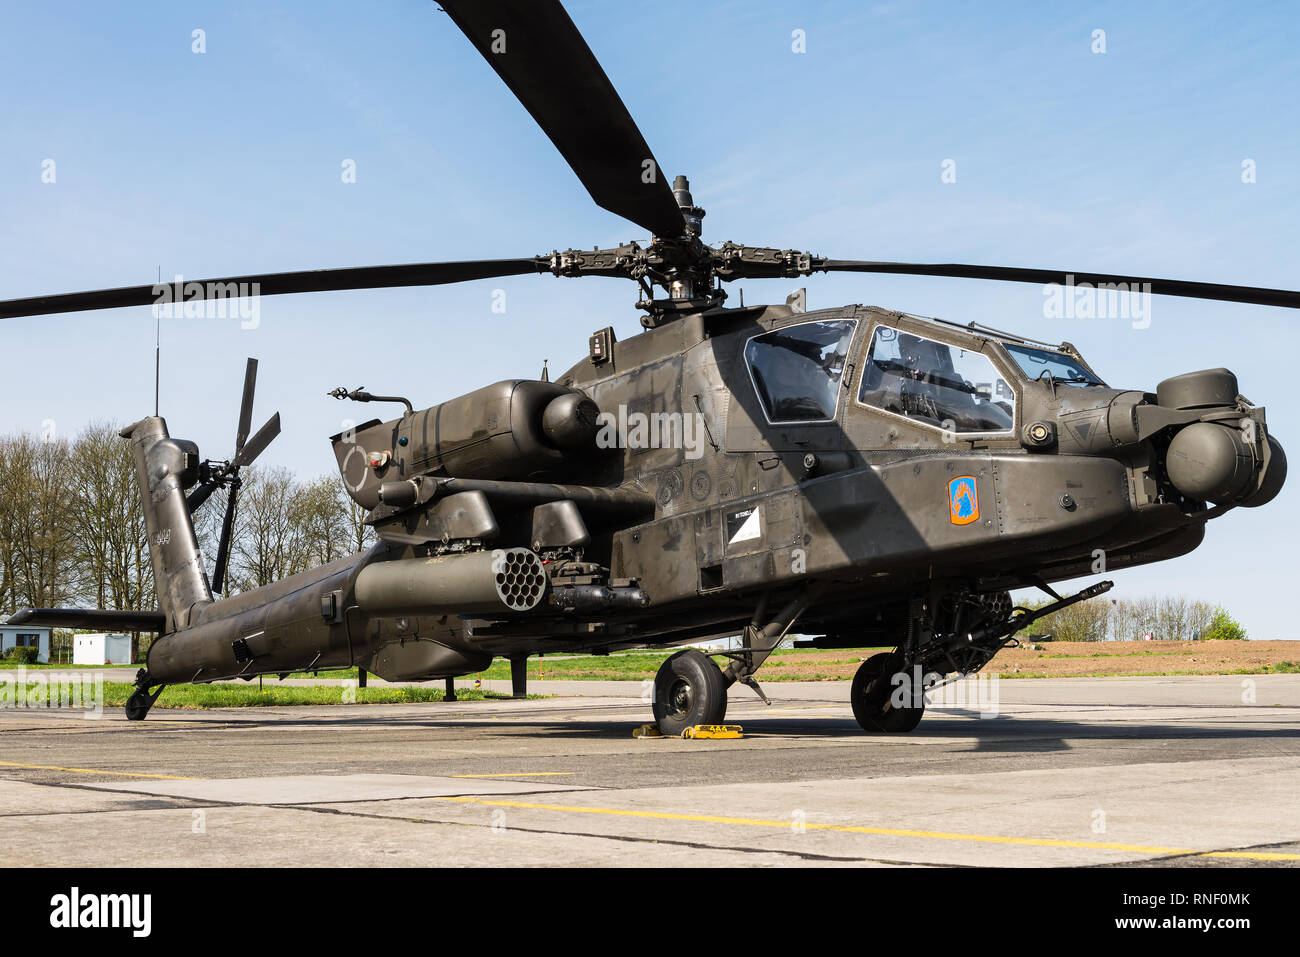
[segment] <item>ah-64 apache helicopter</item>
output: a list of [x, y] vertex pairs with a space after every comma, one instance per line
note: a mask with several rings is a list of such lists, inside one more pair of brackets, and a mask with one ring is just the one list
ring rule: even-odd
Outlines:
[[[817, 647], [896, 646], [863, 662], [851, 686], [853, 713], [865, 730], [910, 731], [921, 718], [928, 676], [975, 673], [1033, 619], [1109, 589], [1110, 581], [1061, 598], [1050, 583], [1088, 574], [1101, 554], [1108, 570], [1173, 558], [1198, 547], [1208, 520], [1272, 500], [1285, 480], [1285, 454], [1226, 368], [1167, 378], [1153, 392], [1109, 387], [1073, 347], [861, 305], [803, 313], [799, 302], [726, 308], [723, 281], [840, 271], [1068, 283], [1066, 271], [964, 265], [832, 260], [792, 250], [703, 243], [702, 218], [683, 176], [669, 186], [623, 103], [569, 17], [556, 0], [442, 0], [442, 6], [550, 137], [598, 204], [651, 232], [649, 243], [494, 261], [427, 263], [232, 277], [199, 285], [207, 298], [252, 285], [262, 294], [440, 284], [532, 273], [630, 278], [640, 285], [644, 332], [621, 343], [607, 327], [591, 336], [589, 354], [554, 379], [503, 381], [417, 412], [404, 399], [336, 389], [340, 399], [405, 402], [400, 417], [368, 421], [332, 439], [346, 491], [366, 509], [379, 541], [365, 552], [221, 601], [240, 473], [279, 431], [278, 415], [249, 440], [255, 366], [250, 362], [233, 459], [208, 461], [155, 415], [130, 426], [157, 585], [157, 612], [25, 609], [13, 621], [159, 631], [126, 712], [143, 719], [163, 686], [355, 664], [386, 679], [437, 679], [474, 673], [504, 655], [522, 694], [528, 655], [682, 645], [742, 634], [722, 669], [701, 649], [683, 650], [665, 661], [654, 683], [653, 713], [663, 733], [724, 721], [728, 685], [741, 681], [764, 697], [755, 672], [795, 625]], [[1298, 308], [1297, 292], [1074, 272], [1074, 283], [1148, 285], [1151, 293]], [[161, 288], [145, 286], [0, 302], [0, 318], [155, 303]], [[195, 537], [192, 513], [221, 488], [228, 498], [211, 585]], [[1036, 585], [1056, 599], [1038, 611], [1012, 607], [1009, 590]]]

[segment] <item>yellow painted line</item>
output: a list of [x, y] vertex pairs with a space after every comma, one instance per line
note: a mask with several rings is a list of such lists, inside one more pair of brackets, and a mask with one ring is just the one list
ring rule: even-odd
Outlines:
[[509, 773], [477, 774], [471, 774], [453, 775], [454, 778], [500, 778], [534, 776], [571, 776], [575, 772], [511, 772]]
[[174, 780], [196, 780], [196, 778], [158, 774], [140, 773], [98, 769], [91, 769], [55, 766], [46, 766], [0, 761], [0, 766], [28, 769], [60, 771], [77, 773], [139, 778]]
[[[1191, 855], [1260, 860], [1300, 860], [1300, 854], [1288, 854], [1241, 851], [1204, 852], [1195, 849], [1041, 838], [1031, 838], [861, 826], [825, 824], [807, 822], [801, 825], [804, 829], [851, 833], [1026, 846], [1119, 851], [1134, 853], [1174, 855]], [[786, 829], [792, 828], [792, 821], [773, 821], [761, 819], [591, 807], [558, 805], [464, 797], [441, 797], [444, 801], [491, 806], [648, 819], [727, 824]]]
[[1221, 852], [1193, 852], [1200, 856], [1222, 858], [1245, 859], [1264, 861], [1286, 861], [1300, 859], [1300, 855], [1271, 852], [1225, 851]]

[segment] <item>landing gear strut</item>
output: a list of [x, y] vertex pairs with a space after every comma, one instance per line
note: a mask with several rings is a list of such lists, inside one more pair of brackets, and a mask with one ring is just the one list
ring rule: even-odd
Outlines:
[[1008, 594], [977, 595], [970, 592], [933, 592], [929, 600], [920, 597], [910, 599], [906, 626], [897, 650], [872, 656], [860, 665], [851, 684], [851, 704], [855, 718], [865, 731], [908, 732], [917, 726], [925, 710], [925, 693], [933, 687], [980, 671], [1000, 649], [1017, 643], [1012, 635], [1040, 618], [1108, 591], [1114, 584], [1105, 580], [1064, 599], [1045, 585], [1039, 585], [1056, 600], [1038, 609], [1013, 608]]
[[151, 679], [146, 669], [141, 669], [138, 673], [136, 679], [136, 689], [128, 699], [125, 706], [125, 712], [128, 720], [137, 721], [143, 720], [147, 715], [166, 685], [159, 684], [150, 692]]
[[527, 698], [527, 655], [514, 655], [509, 658], [511, 670], [512, 690], [512, 697], [518, 699]]
[[725, 670], [720, 670], [705, 653], [692, 649], [679, 652], [665, 661], [655, 678], [653, 713], [662, 735], [679, 736], [683, 729], [695, 725], [719, 725], [725, 721], [728, 688], [737, 682], [747, 685], [767, 704], [771, 704], [753, 674], [776, 648], [795, 621], [822, 593], [825, 585], [815, 584], [784, 606], [773, 619], [764, 624], [768, 600], [766, 594], [760, 599], [752, 619], [743, 632], [742, 649], [716, 653], [731, 659]]

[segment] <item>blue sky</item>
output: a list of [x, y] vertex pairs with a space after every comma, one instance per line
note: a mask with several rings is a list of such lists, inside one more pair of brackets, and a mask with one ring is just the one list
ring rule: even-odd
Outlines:
[[[667, 174], [689, 174], [709, 240], [804, 248], [840, 258], [957, 261], [1088, 269], [1298, 289], [1296, 224], [1300, 219], [1300, 73], [1295, 67], [1300, 28], [1288, 3], [1051, 4], [675, 2], [614, 4], [574, 0], [566, 5], [631, 110]], [[9, 0], [0, 46], [0, 298], [151, 282], [157, 273], [202, 276], [391, 262], [504, 257], [640, 238], [639, 229], [596, 207], [541, 132], [433, 2], [76, 2]], [[264, 300], [257, 330], [229, 321], [173, 320], [163, 324], [162, 407], [173, 429], [216, 458], [230, 453], [245, 355], [261, 358], [257, 420], [279, 408], [286, 429], [262, 460], [315, 475], [334, 467], [326, 436], [368, 411], [324, 398], [336, 384], [401, 393], [423, 406], [505, 377], [536, 376], [545, 357], [557, 371], [584, 354], [588, 333], [611, 322], [624, 339], [639, 329], [631, 284], [525, 277], [424, 290], [336, 292]], [[1112, 385], [1149, 389], [1168, 375], [1226, 364], [1284, 442], [1300, 434], [1293, 398], [1300, 316], [1278, 309], [1157, 298], [1147, 330], [1120, 320], [1045, 319], [1040, 287], [939, 279], [838, 276], [808, 279], [810, 308], [860, 301], [1074, 342]], [[0, 322], [1, 430], [39, 430], [46, 419], [73, 433], [93, 417], [131, 421], [152, 411], [154, 321], [144, 308]], [[1205, 546], [1185, 559], [1118, 574], [1118, 596], [1175, 591], [1228, 603], [1256, 637], [1300, 637], [1290, 606], [1300, 495], [1295, 480], [1271, 506], [1211, 522]], [[745, 282], [745, 301], [781, 301], [797, 282]], [[506, 290], [506, 315], [491, 312], [495, 288]], [[792, 31], [806, 32], [806, 54], [791, 52]], [[206, 53], [192, 53], [192, 30], [205, 30]], [[357, 182], [342, 183], [341, 163], [356, 161]], [[944, 160], [956, 161], [956, 183], [940, 181]], [[44, 160], [55, 160], [56, 183], [41, 183]], [[1256, 183], [1242, 183], [1241, 163], [1255, 161]], [[1106, 31], [1106, 53], [1090, 51], [1096, 29]]]

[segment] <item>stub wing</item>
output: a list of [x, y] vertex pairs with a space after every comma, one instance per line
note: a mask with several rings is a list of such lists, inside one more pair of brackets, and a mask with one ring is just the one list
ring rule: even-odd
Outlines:
[[87, 629], [105, 631], [134, 632], [145, 631], [162, 633], [165, 629], [165, 616], [157, 611], [114, 610], [67, 608], [24, 608], [11, 615], [5, 623], [9, 625], [25, 624], [57, 628]]

